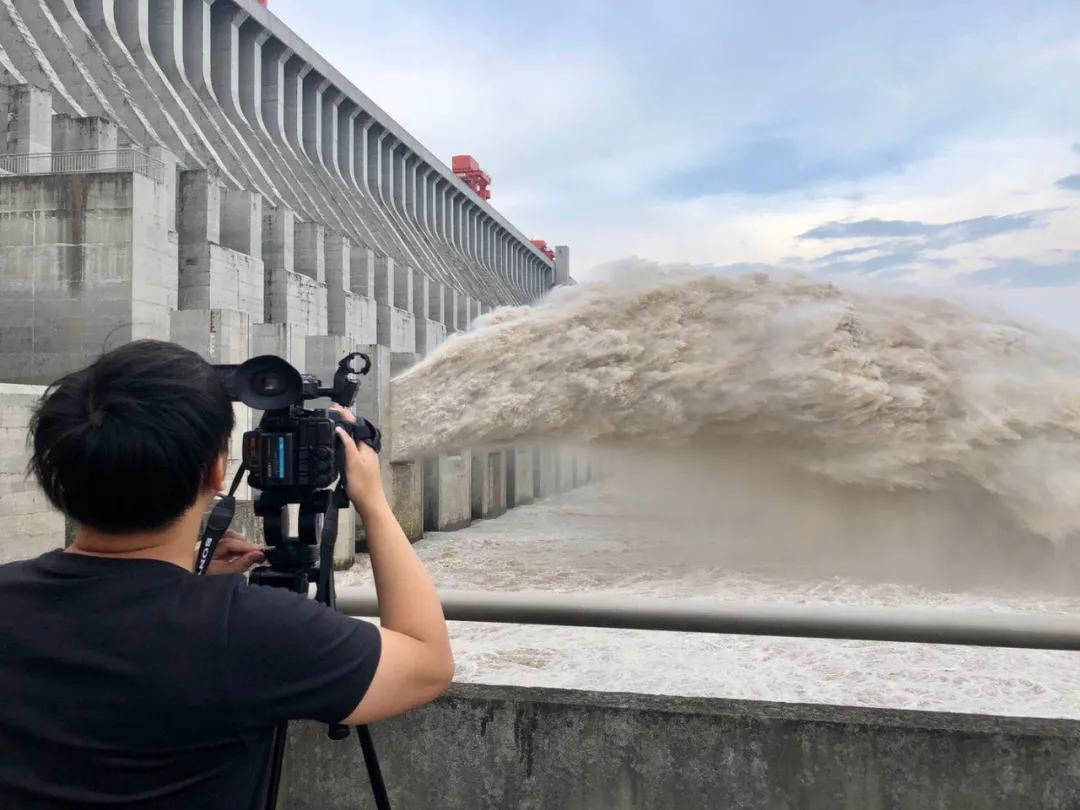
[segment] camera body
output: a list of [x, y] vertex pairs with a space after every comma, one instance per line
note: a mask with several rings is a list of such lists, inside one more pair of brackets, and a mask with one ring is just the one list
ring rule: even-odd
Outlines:
[[[343, 426], [356, 441], [366, 442], [378, 452], [381, 448], [381, 434], [373, 424], [364, 418], [350, 423], [333, 410], [304, 408], [304, 402], [326, 397], [345, 408], [352, 408], [359, 385], [359, 378], [370, 370], [370, 359], [362, 353], [353, 353], [341, 359], [331, 388], [324, 388], [318, 377], [302, 374], [280, 357], [269, 355], [252, 358], [242, 364], [216, 366], [233, 398], [263, 412], [259, 425], [243, 435], [242, 464], [248, 475], [249, 484], [277, 502], [300, 503], [314, 492], [327, 489], [344, 473], [344, 449], [334, 428]], [[356, 357], [365, 361], [362, 369], [354, 369], [351, 364]]]
[[311, 410], [292, 407], [285, 411], [270, 411], [265, 413], [257, 429], [246, 432], [243, 439], [242, 464], [249, 472], [248, 483], [259, 490], [300, 489], [322, 489], [331, 486], [343, 464], [342, 449], [335, 433], [335, 426], [345, 422], [332, 412], [320, 409]]

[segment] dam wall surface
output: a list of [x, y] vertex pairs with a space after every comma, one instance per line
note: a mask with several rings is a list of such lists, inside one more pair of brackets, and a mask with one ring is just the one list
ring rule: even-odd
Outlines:
[[[457, 683], [435, 703], [371, 728], [393, 807], [562, 808], [569, 810], [657, 810], [661, 808], [741, 808], [745, 810], [816, 810], [820, 808], [975, 808], [997, 810], [1073, 808], [1080, 791], [1080, 729], [1075, 721], [562, 690]], [[293, 723], [290, 732], [280, 807], [298, 810], [375, 807], [357, 743], [327, 740], [325, 725]]]
[[[370, 352], [376, 365], [365, 382], [361, 410], [389, 432], [389, 380], [494, 307], [531, 303], [557, 284], [571, 284], [568, 250], [561, 245], [552, 260], [490, 204], [256, 0], [6, 0], [0, 4], [0, 382], [45, 385], [90, 362], [102, 351], [139, 338], [171, 339], [218, 363], [237, 363], [256, 354], [277, 354], [328, 383], [339, 357], [357, 350]], [[385, 461], [386, 486], [411, 537], [489, 515], [528, 499], [518, 474], [507, 484], [506, 448], [465, 448], [448, 458], [391, 465]], [[345, 519], [337, 562], [346, 566], [352, 558], [351, 519]], [[255, 418], [246, 408], [238, 408], [240, 434]], [[473, 471], [474, 453], [485, 455]]]
[[26, 426], [34, 406], [44, 389], [34, 386], [0, 384], [0, 520], [4, 528], [0, 535], [0, 564], [37, 555], [64, 545], [65, 525], [63, 516], [54, 510], [34, 480], [27, 480], [25, 475], [29, 454], [26, 443]]

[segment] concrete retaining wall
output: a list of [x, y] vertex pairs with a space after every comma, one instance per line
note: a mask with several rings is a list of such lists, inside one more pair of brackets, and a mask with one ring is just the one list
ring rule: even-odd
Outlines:
[[29, 453], [27, 446], [27, 427], [33, 408], [44, 391], [43, 387], [5, 384], [0, 384], [0, 523], [3, 527], [0, 537], [0, 564], [37, 555], [64, 545], [65, 523], [63, 516], [51, 507], [33, 479], [27, 479], [25, 474]]
[[[434, 704], [375, 726], [373, 732], [393, 806], [412, 808], [518, 808], [522, 810], [643, 810], [717, 808], [776, 810], [920, 810], [952, 808], [999, 810], [1076, 808], [1080, 790], [1080, 722], [854, 708], [459, 684]], [[374, 807], [356, 741], [330, 742], [322, 725], [292, 724], [281, 807], [299, 810]]]
[[178, 292], [177, 245], [170, 238], [165, 187], [139, 175], [128, 173], [0, 177], [0, 339], [0, 380], [25, 383], [48, 383], [93, 359], [102, 349], [142, 337], [168, 335], [170, 311], [176, 309]]

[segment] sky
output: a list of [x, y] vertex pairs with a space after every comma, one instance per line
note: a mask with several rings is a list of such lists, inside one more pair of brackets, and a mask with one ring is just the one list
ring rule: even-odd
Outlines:
[[626, 257], [723, 267], [765, 266], [810, 273], [833, 280], [927, 289], [1000, 306], [1013, 314], [1080, 331], [1080, 1], [887, 2], [669, 0], [479, 1], [270, 0], [270, 8], [443, 161], [458, 153], [471, 153], [492, 177], [492, 203], [528, 236], [570, 246], [573, 276], [581, 282], [602, 273], [604, 264]]

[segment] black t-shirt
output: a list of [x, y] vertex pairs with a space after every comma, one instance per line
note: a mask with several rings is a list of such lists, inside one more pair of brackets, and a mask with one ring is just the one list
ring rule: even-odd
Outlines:
[[357, 706], [372, 680], [382, 650], [377, 628], [282, 589], [248, 586], [240, 575], [200, 577], [164, 561], [101, 558], [55, 551], [37, 558], [0, 567], [0, 808], [246, 808], [259, 807], [275, 724], [286, 719], [342, 720]]

